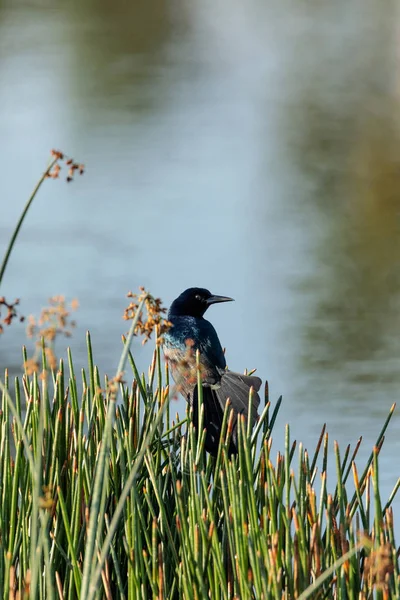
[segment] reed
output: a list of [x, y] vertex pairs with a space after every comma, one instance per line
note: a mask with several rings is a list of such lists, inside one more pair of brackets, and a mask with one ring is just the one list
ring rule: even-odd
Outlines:
[[[136, 311], [115, 378], [102, 380], [94, 359], [89, 335], [87, 339], [88, 367], [82, 371], [79, 384], [70, 352], [67, 366], [61, 361], [56, 372], [49, 369], [43, 352], [42, 375], [26, 373], [11, 384], [7, 375], [1, 384], [2, 398], [0, 421], [0, 546], [0, 596], [4, 598], [60, 599], [176, 599], [298, 599], [315, 598], [356, 599], [400, 597], [399, 554], [395, 544], [392, 503], [400, 483], [400, 479], [388, 500], [381, 497], [379, 486], [379, 456], [386, 429], [394, 410], [393, 405], [366, 465], [357, 466], [357, 446], [342, 453], [336, 443], [332, 449], [337, 469], [328, 475], [329, 439], [324, 427], [313, 454], [291, 440], [287, 424], [283, 452], [273, 451], [272, 436], [281, 399], [272, 406], [266, 387], [265, 404], [254, 432], [239, 420], [238, 456], [227, 455], [232, 422], [228, 405], [225, 411], [222, 440], [216, 460], [204, 452], [204, 432], [196, 433], [188, 416], [171, 420], [171, 391], [160, 348], [156, 346], [147, 377], [139, 374], [129, 345], [143, 304]], [[125, 362], [130, 364], [132, 375], [125, 371]]]

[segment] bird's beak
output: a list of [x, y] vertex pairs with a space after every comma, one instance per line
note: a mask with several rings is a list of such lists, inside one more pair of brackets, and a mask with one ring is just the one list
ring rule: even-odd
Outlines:
[[216, 303], [219, 303], [232, 301], [235, 299], [228, 297], [216, 295], [213, 295], [208, 298], [206, 302], [209, 305]]

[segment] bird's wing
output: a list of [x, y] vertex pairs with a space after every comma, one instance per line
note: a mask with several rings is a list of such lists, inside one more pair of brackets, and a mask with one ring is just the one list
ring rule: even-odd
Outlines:
[[225, 407], [226, 401], [229, 397], [232, 407], [237, 414], [242, 414], [247, 418], [248, 413], [250, 388], [253, 388], [252, 405], [251, 409], [253, 424], [257, 416], [257, 412], [260, 401], [258, 393], [262, 382], [260, 378], [256, 376], [245, 375], [231, 371], [225, 370], [221, 377], [220, 387], [217, 391], [217, 395], [223, 408]]
[[223, 350], [216, 331], [211, 323], [204, 319], [198, 320], [198, 335], [196, 340], [200, 353], [204, 358], [206, 362], [213, 366], [215, 370], [225, 369], [226, 365], [226, 362]]
[[[248, 409], [250, 388], [253, 387], [250, 428], [253, 428], [258, 416], [257, 410], [260, 402], [258, 391], [261, 385], [261, 380], [255, 376], [248, 376], [226, 370], [222, 374], [218, 386], [203, 387], [204, 426], [207, 430], [205, 444], [206, 450], [213, 455], [217, 455], [225, 407], [229, 397], [230, 401], [230, 409], [233, 409], [232, 434], [229, 451], [230, 455], [237, 452], [237, 425], [238, 415], [243, 415], [247, 421], [249, 414]], [[193, 398], [194, 422], [196, 428], [198, 424], [198, 391], [196, 386], [193, 391]]]

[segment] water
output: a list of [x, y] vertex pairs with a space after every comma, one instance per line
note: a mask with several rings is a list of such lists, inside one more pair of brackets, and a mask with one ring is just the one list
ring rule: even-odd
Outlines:
[[[313, 449], [324, 421], [331, 437], [344, 445], [364, 435], [361, 457], [366, 459], [392, 403], [397, 400], [400, 381], [400, 162], [398, 9], [392, 0], [382, 9], [380, 0], [279, 2], [220, 0], [186, 3], [180, 1], [102, 2], [54, 6], [44, 1], [25, 3], [0, 2], [0, 130], [1, 192], [0, 249], [3, 253], [15, 223], [53, 147], [60, 148], [88, 166], [86, 175], [68, 185], [62, 181], [46, 181], [28, 216], [15, 249], [1, 291], [7, 298], [20, 297], [22, 312], [38, 314], [49, 296], [60, 294], [79, 299], [78, 328], [70, 342], [77, 366], [85, 363], [84, 331], [91, 330], [97, 362], [103, 372], [114, 373], [120, 350], [120, 334], [128, 329], [121, 318], [128, 291], [143, 285], [168, 303], [187, 286], [198, 285], [235, 298], [237, 302], [211, 308], [209, 315], [226, 347], [229, 367], [239, 370], [256, 366], [261, 377], [269, 379], [272, 397], [285, 396], [277, 430], [289, 421], [292, 435]], [[396, 413], [385, 441], [380, 470], [383, 492], [387, 497], [399, 475], [400, 421]], [[21, 345], [25, 339], [22, 326], [15, 325], [0, 338], [0, 367], [19, 368]], [[152, 349], [136, 344], [135, 353], [142, 368], [146, 367]], [[282, 434], [276, 433], [276, 448], [282, 447]]]

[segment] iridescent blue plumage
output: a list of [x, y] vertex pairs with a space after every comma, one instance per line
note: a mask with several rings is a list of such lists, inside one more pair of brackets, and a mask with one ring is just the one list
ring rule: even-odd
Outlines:
[[164, 337], [164, 353], [168, 362], [171, 374], [179, 390], [193, 407], [195, 425], [197, 425], [197, 383], [196, 350], [200, 350], [200, 358], [204, 413], [204, 425], [207, 430], [206, 441], [206, 449], [213, 454], [217, 453], [224, 409], [227, 399], [230, 399], [235, 413], [234, 428], [230, 452], [236, 452], [236, 418], [239, 413], [248, 416], [249, 388], [254, 387], [252, 402], [252, 423], [256, 420], [259, 401], [257, 392], [262, 382], [258, 377], [241, 375], [227, 370], [225, 358], [217, 333], [211, 323], [202, 317], [212, 303], [232, 301], [231, 298], [212, 295], [208, 290], [201, 288], [189, 288], [178, 297], [171, 306], [167, 317], [173, 325]]
[[203, 318], [198, 318], [190, 316], [177, 316], [169, 314], [167, 319], [172, 323], [172, 327], [165, 336], [165, 344], [174, 348], [186, 351], [188, 340], [193, 340], [193, 344], [194, 350], [199, 349], [204, 358], [217, 367], [224, 369], [226, 366], [225, 356], [216, 332], [211, 323]]

